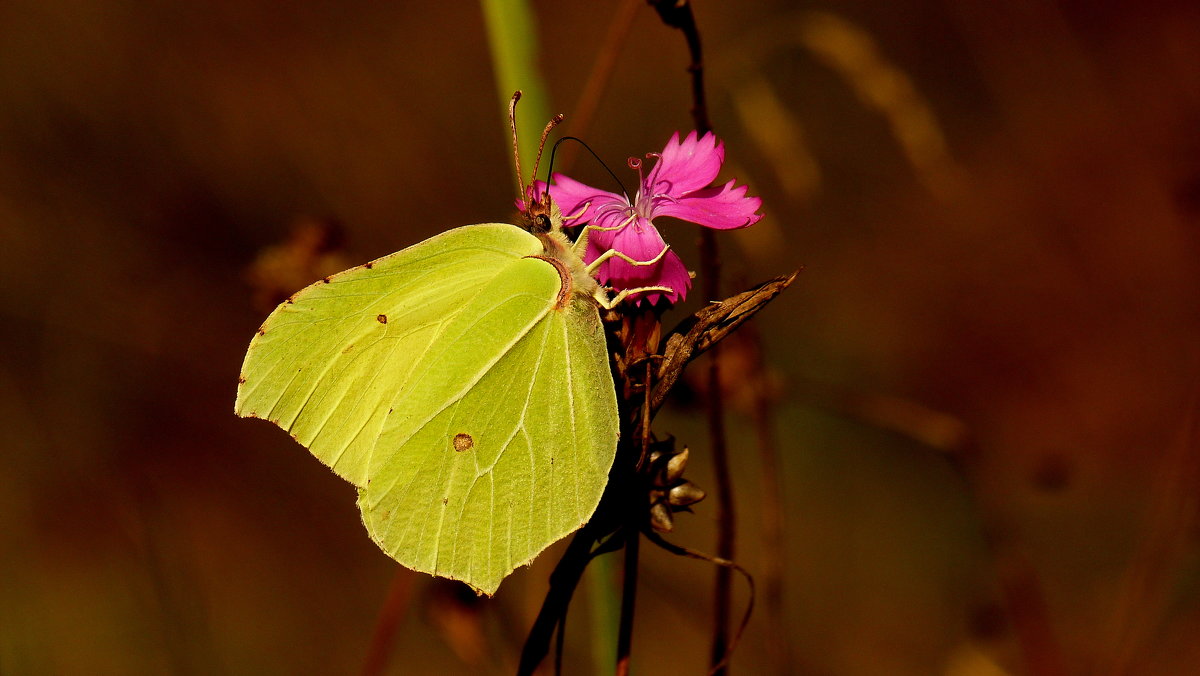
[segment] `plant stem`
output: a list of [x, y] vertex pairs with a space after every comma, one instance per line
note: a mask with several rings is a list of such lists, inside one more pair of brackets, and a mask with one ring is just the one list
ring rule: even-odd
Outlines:
[[638, 562], [640, 543], [640, 533], [636, 528], [626, 529], [626, 534], [620, 619], [617, 646], [617, 658], [615, 674], [619, 676], [628, 676], [630, 667], [631, 646], [638, 573]]
[[[537, 63], [538, 34], [532, 9], [527, 0], [480, 0], [491, 53], [498, 95], [506, 115], [508, 103], [514, 91], [521, 90], [523, 94], [521, 106], [522, 113], [517, 120], [520, 155], [526, 162], [522, 171], [532, 172], [541, 132], [550, 117], [548, 102], [549, 96]], [[528, 176], [518, 176], [519, 194], [530, 180]]]
[[584, 526], [574, 537], [550, 577], [550, 587], [524, 645], [518, 669], [518, 676], [531, 676], [548, 653], [551, 639], [569, 605], [572, 595], [589, 560], [592, 546], [595, 541], [594, 529], [588, 525]]
[[[736, 522], [732, 483], [724, 423], [723, 399], [720, 387], [719, 354], [715, 351], [710, 355], [709, 370], [709, 393], [708, 404], [709, 426], [716, 482], [717, 520], [717, 538], [716, 557], [733, 561], [735, 554]], [[723, 661], [728, 647], [729, 617], [731, 602], [732, 571], [725, 567], [717, 567], [714, 584], [714, 619], [710, 659], [710, 664], [715, 665]], [[714, 674], [728, 674], [727, 667], [721, 667]]]
[[[736, 522], [724, 419], [724, 405], [720, 382], [720, 363], [718, 350], [715, 345], [710, 355], [708, 378], [708, 401], [709, 431], [717, 484], [715, 495], [718, 513], [717, 556], [732, 561], [735, 552]], [[653, 0], [653, 5], [665, 24], [682, 30], [690, 56], [689, 70], [692, 88], [692, 115], [697, 133], [702, 134], [713, 130], [708, 116], [704, 83], [701, 39], [690, 3], [686, 1]], [[729, 611], [731, 603], [731, 570], [720, 566], [716, 571], [714, 594], [714, 614], [710, 665], [718, 665], [725, 659], [729, 632]], [[700, 251], [704, 298], [711, 301], [720, 297], [720, 262], [716, 240], [711, 229], [700, 229]], [[723, 666], [713, 672], [719, 675], [728, 674], [728, 668]]]
[[[716, 485], [715, 496], [717, 511], [717, 534], [716, 557], [732, 561], [735, 556], [736, 519], [724, 416], [724, 403], [720, 373], [720, 345], [714, 345], [709, 356], [707, 379], [707, 409], [710, 441]], [[732, 570], [727, 567], [716, 567], [714, 583], [714, 611], [709, 664], [715, 666], [725, 662], [729, 643], [729, 631], [732, 588]], [[720, 264], [716, 242], [711, 230], [702, 229], [700, 243], [705, 298], [712, 301], [719, 296]], [[728, 673], [728, 666], [722, 666], [714, 670], [714, 674], [720, 676]]]
[[691, 75], [693, 107], [691, 112], [697, 130], [700, 134], [712, 130], [707, 111], [703, 72], [702, 50], [700, 36], [689, 0], [648, 0], [665, 24], [681, 30], [686, 40], [690, 56], [688, 71]]
[[615, 555], [596, 556], [591, 565], [588, 582], [591, 613], [591, 649], [594, 665], [594, 673], [599, 674], [613, 673], [615, 669], [615, 654], [612, 647], [617, 644], [616, 635], [619, 618], [618, 596], [616, 578]]
[[784, 511], [781, 485], [782, 469], [774, 425], [773, 399], [763, 353], [761, 337], [752, 322], [744, 328], [741, 338], [750, 354], [751, 370], [749, 378], [753, 394], [753, 419], [756, 435], [760, 468], [760, 503], [765, 572], [763, 576], [765, 597], [767, 649], [778, 675], [785, 676], [793, 672], [793, 660], [786, 632], [784, 578], [786, 556], [784, 534]]
[[388, 661], [395, 643], [397, 628], [408, 606], [414, 575], [413, 571], [398, 565], [378, 616], [365, 660], [361, 670], [362, 676], [374, 676], [385, 673]]
[[[592, 67], [573, 111], [568, 119], [572, 136], [585, 137], [605, 89], [610, 81], [623, 45], [627, 39], [640, 5], [640, 0], [620, 0]], [[563, 147], [560, 152], [558, 165], [563, 173], [568, 173], [578, 152], [579, 146], [571, 144]]]

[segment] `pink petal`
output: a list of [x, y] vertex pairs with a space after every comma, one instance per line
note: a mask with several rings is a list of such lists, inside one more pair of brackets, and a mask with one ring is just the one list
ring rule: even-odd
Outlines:
[[708, 186], [716, 177], [724, 160], [724, 145], [710, 132], [699, 138], [694, 130], [681, 143], [678, 139], [678, 133], [674, 134], [665, 146], [657, 163], [645, 179], [643, 186], [643, 199], [663, 194], [673, 197], [681, 197], [687, 193]]
[[698, 190], [673, 201], [664, 199], [653, 203], [653, 217], [668, 216], [716, 229], [729, 229], [745, 227], [758, 222], [763, 216], [757, 211], [761, 206], [761, 198], [746, 196], [747, 186], [736, 186], [732, 180], [723, 186]]
[[656, 267], [657, 271], [651, 279], [640, 280], [636, 283], [612, 287], [618, 289], [635, 288], [649, 286], [666, 286], [672, 288], [672, 292], [650, 292], [635, 295], [635, 304], [640, 305], [644, 302], [649, 305], [657, 303], [659, 299], [665, 297], [669, 303], [674, 303], [684, 300], [687, 292], [691, 285], [691, 277], [679, 256], [672, 251], [668, 251]]
[[[658, 281], [656, 285], [669, 287], [675, 290], [675, 294], [666, 294], [670, 303], [678, 302], [686, 299], [686, 295], [692, 284], [692, 279], [686, 267], [680, 257], [673, 251], [669, 251], [663, 259]], [[651, 305], [658, 301], [658, 294], [647, 294], [646, 299]], [[674, 298], [677, 293], [678, 299]]]
[[[644, 294], [637, 302], [645, 301], [652, 304], [665, 295], [671, 303], [685, 297], [691, 281], [683, 262], [673, 251], [668, 251], [656, 264], [648, 266], [636, 266], [618, 258], [611, 258], [604, 262], [597, 271], [597, 278], [615, 291], [650, 286], [668, 286], [674, 290], [668, 293], [656, 292]], [[666, 245], [657, 229], [648, 220], [640, 219], [621, 230], [593, 233], [602, 236], [589, 240], [588, 251], [585, 260], [593, 261], [607, 250], [614, 249], [638, 261], [652, 260], [661, 253]]]
[[624, 197], [589, 186], [562, 174], [556, 173], [552, 177], [553, 183], [550, 188], [551, 197], [563, 214], [564, 224], [568, 227], [594, 221], [597, 216], [596, 210], [601, 206], [612, 205], [623, 208], [629, 204]]
[[642, 261], [653, 259], [662, 251], [666, 244], [658, 230], [648, 219], [638, 218], [633, 224], [615, 232], [612, 242], [611, 247], [636, 260]]

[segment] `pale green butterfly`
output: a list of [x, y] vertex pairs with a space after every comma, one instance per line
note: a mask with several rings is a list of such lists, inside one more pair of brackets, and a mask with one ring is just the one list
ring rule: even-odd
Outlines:
[[581, 258], [587, 231], [573, 244], [561, 233], [562, 219], [555, 206], [527, 208], [529, 230], [496, 222], [455, 228], [403, 250], [313, 283], [284, 302], [266, 319], [251, 342], [242, 369], [235, 410], [239, 416], [263, 418], [277, 424], [358, 490], [358, 504], [370, 536], [386, 553], [408, 568], [462, 581], [484, 594], [493, 594], [504, 577], [592, 517], [605, 487], [620, 433], [617, 405], [599, 307], [612, 308], [629, 294], [662, 288], [625, 290], [610, 299], [590, 273], [614, 251], [585, 267]]

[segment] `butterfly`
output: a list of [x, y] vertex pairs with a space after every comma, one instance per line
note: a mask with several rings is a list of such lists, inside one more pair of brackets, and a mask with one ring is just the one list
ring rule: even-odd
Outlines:
[[610, 297], [582, 261], [586, 232], [573, 243], [562, 232], [562, 216], [545, 196], [525, 206], [524, 227], [494, 222], [454, 228], [400, 251], [317, 281], [284, 301], [265, 320], [250, 343], [239, 378], [235, 413], [274, 422], [357, 490], [362, 519], [371, 538], [391, 557], [411, 569], [464, 582], [480, 593], [492, 595], [509, 573], [588, 521], [601, 499], [620, 435], [617, 403], [600, 309], [614, 307], [636, 288]]

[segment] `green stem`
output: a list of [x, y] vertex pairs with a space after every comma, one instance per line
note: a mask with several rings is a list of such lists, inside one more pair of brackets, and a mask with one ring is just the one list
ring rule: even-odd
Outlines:
[[[517, 119], [519, 149], [522, 160], [522, 170], [527, 176], [516, 177], [523, 186], [530, 180], [542, 129], [550, 119], [547, 90], [538, 65], [537, 53], [538, 49], [537, 30], [533, 12], [527, 0], [480, 0], [487, 32], [501, 109], [506, 117], [508, 103], [514, 91], [521, 90], [523, 94]], [[503, 129], [508, 129], [507, 117]]]
[[615, 556], [604, 555], [594, 558], [587, 574], [591, 611], [591, 645], [595, 674], [613, 674], [615, 669], [615, 654], [613, 648], [617, 641], [616, 630], [619, 619], [619, 608], [616, 578]]

